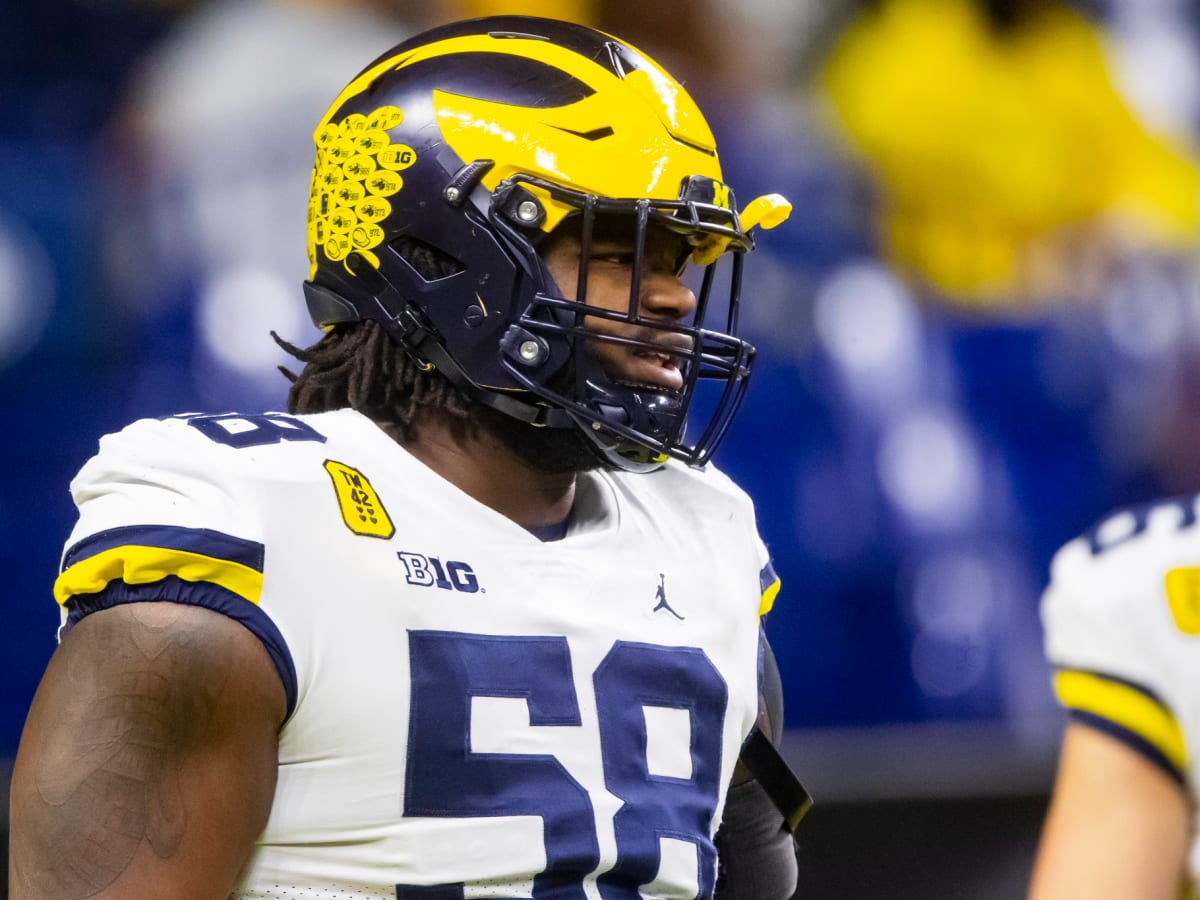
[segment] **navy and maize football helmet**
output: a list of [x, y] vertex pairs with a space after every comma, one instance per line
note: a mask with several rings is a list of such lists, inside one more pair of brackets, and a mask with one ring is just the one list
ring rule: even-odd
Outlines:
[[[697, 466], [709, 458], [740, 405], [755, 348], [735, 335], [742, 255], [753, 247], [752, 226], [774, 227], [791, 209], [779, 195], [766, 195], [739, 209], [723, 179], [712, 132], [694, 102], [678, 82], [645, 54], [611, 36], [577, 24], [505, 15], [442, 26], [402, 43], [373, 62], [343, 90], [315, 130], [316, 153], [308, 220], [310, 275], [304, 289], [311, 317], [321, 329], [364, 319], [375, 320], [421, 364], [437, 368], [469, 398], [536, 426], [579, 429], [607, 461], [631, 472], [655, 469], [671, 456]], [[669, 330], [684, 382], [680, 390], [623, 381], [606, 373], [591, 348], [596, 341], [613, 341], [652, 351], [658, 344], [590, 332], [584, 322], [587, 259], [596, 223], [624, 219], [636, 241], [628, 311], [609, 313], [590, 306], [586, 314], [629, 323], [642, 335]], [[695, 312], [684, 321], [665, 321], [639, 313], [639, 275], [648, 228], [678, 234], [700, 271]], [[579, 283], [574, 300], [566, 300], [538, 255], [539, 244], [566, 221], [582, 243]], [[699, 382], [711, 386], [701, 422], [688, 422]], [[412, 264], [414, 249], [445, 261], [433, 276]], [[714, 329], [704, 320], [714, 308], [722, 322]], [[729, 296], [710, 303], [715, 284]], [[718, 260], [731, 266], [715, 278]]]

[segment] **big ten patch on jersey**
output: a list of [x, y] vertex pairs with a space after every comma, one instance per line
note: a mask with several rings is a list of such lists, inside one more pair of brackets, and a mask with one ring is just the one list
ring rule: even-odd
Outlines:
[[411, 551], [398, 551], [396, 555], [404, 567], [407, 584], [411, 585], [437, 588], [441, 590], [453, 590], [465, 593], [475, 593], [481, 590], [478, 578], [469, 563], [461, 560], [448, 560], [444, 562], [436, 556], [429, 556]]

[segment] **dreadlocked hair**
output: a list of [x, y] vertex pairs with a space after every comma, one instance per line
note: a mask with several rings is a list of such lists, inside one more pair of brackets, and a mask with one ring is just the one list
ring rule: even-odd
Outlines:
[[298, 375], [281, 366], [280, 370], [292, 382], [288, 397], [288, 411], [292, 413], [311, 413], [350, 407], [371, 418], [386, 431], [404, 440], [411, 440], [417, 415], [422, 409], [440, 409], [461, 420], [468, 416], [469, 402], [453, 384], [434, 368], [425, 369], [387, 335], [377, 322], [366, 320], [337, 326], [309, 348], [300, 348], [272, 333], [277, 344], [305, 365]]
[[[406, 441], [412, 438], [417, 415], [423, 409], [439, 409], [465, 421], [471, 402], [441, 373], [418, 362], [389, 337], [376, 321], [365, 320], [336, 326], [311, 347], [302, 350], [272, 333], [277, 344], [305, 365], [298, 375], [283, 367], [279, 368], [292, 383], [288, 397], [289, 413], [310, 413], [350, 407], [368, 416], [393, 436]], [[434, 247], [407, 235], [392, 242], [393, 248], [428, 282], [463, 271], [461, 263]]]

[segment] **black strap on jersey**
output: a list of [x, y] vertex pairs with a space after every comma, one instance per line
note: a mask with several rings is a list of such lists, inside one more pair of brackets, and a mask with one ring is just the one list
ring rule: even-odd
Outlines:
[[811, 796], [766, 734], [756, 725], [742, 745], [740, 758], [784, 818], [784, 828], [793, 835], [814, 801]]
[[777, 809], [783, 816], [785, 829], [793, 835], [800, 822], [812, 804], [812, 798], [782, 757], [772, 739], [781, 735], [784, 728], [782, 680], [774, 654], [764, 629], [760, 625], [759, 638], [759, 680], [760, 710], [758, 722], [744, 742], [740, 754], [740, 759]]

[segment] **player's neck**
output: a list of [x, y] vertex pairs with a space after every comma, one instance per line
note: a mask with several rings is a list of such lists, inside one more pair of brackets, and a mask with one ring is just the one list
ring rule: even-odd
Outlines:
[[575, 498], [576, 476], [574, 472], [548, 473], [537, 469], [521, 458], [495, 434], [485, 428], [465, 428], [440, 416], [420, 422], [415, 440], [405, 442], [405, 449], [442, 477], [475, 499], [529, 530], [541, 533], [565, 521], [570, 514]]

